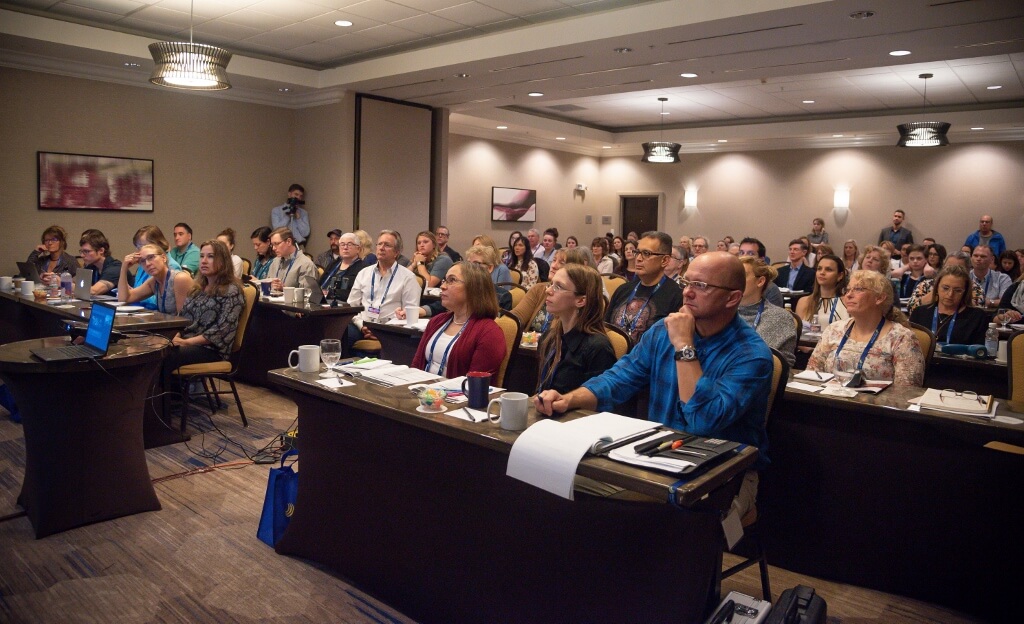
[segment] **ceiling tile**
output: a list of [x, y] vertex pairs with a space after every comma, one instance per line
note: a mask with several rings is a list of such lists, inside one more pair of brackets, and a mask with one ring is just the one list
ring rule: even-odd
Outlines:
[[222, 21], [223, 20], [213, 20], [199, 25], [195, 27], [195, 32], [207, 36], [217, 37], [222, 43], [226, 41], [236, 41], [250, 37], [260, 33], [259, 30], [245, 26]]
[[579, 16], [579, 12], [572, 8], [564, 6], [558, 9], [531, 14], [522, 17], [527, 21], [534, 24], [547, 22], [565, 18]]
[[479, 32], [490, 33], [499, 32], [516, 28], [528, 26], [531, 24], [524, 19], [519, 17], [515, 17], [510, 19], [481, 25], [475, 27]]
[[384, 0], [364, 0], [364, 1], [354, 5], [344, 8], [346, 12], [359, 16], [369, 18], [384, 23], [388, 23], [418, 15], [423, 12], [405, 6]]
[[291, 22], [306, 20], [330, 12], [328, 8], [299, 0], [264, 0], [252, 5], [247, 9], [250, 10], [286, 18]]
[[391, 0], [392, 2], [418, 11], [427, 12], [432, 12], [462, 4], [467, 0]]
[[450, 8], [437, 11], [434, 14], [467, 26], [477, 27], [482, 25], [509, 19], [509, 14], [475, 2], [468, 2]]
[[295, 27], [285, 27], [283, 28], [258, 34], [241, 41], [243, 45], [254, 45], [271, 47], [283, 50], [289, 50], [315, 42], [315, 38], [300, 31], [296, 31]]
[[425, 13], [413, 17], [400, 20], [393, 22], [394, 26], [424, 35], [439, 35], [464, 30], [465, 26], [461, 24], [442, 18], [432, 14]]
[[147, 5], [136, 0], [66, 0], [64, 6], [75, 6], [126, 16], [133, 12]]
[[111, 24], [125, 17], [122, 15], [74, 5], [60, 4], [52, 9], [53, 12], [62, 15], [85, 19], [104, 24]]
[[278, 16], [247, 10], [243, 10], [226, 15], [218, 20], [221, 21], [242, 25], [262, 31], [268, 31], [283, 27], [292, 23], [292, 20]]
[[[332, 11], [302, 22], [321, 27], [332, 28], [336, 31], [336, 35], [339, 36], [372, 28], [383, 24], [384, 23], [343, 11]], [[334, 23], [340, 20], [346, 20], [352, 22], [352, 26], [346, 27], [339, 27]]]
[[565, 8], [565, 5], [558, 0], [516, 0], [512, 1], [502, 0], [477, 0], [480, 4], [518, 16], [525, 16], [552, 10]]
[[[209, 18], [217, 18], [245, 7], [247, 5], [253, 4], [258, 0], [248, 0], [244, 2], [228, 2], [217, 0], [203, 0], [195, 4], [193, 10], [191, 0], [159, 0], [156, 6], [185, 13], [193, 12], [198, 17]], [[77, 2], [81, 0], [73, 0]]]
[[400, 28], [386, 24], [363, 31], [359, 34], [385, 45], [409, 42], [414, 40], [423, 38], [422, 35]]
[[[134, 13], [120, 23], [124, 23], [130, 19], [136, 19], [145, 22], [155, 23], [165, 27], [188, 28], [190, 24], [190, 16], [187, 12], [183, 12], [166, 9], [158, 6], [147, 6]], [[207, 21], [206, 19], [197, 17], [194, 24], [198, 24]]]

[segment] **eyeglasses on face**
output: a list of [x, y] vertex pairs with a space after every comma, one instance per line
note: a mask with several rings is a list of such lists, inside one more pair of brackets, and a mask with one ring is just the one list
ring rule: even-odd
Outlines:
[[962, 288], [955, 288], [951, 286], [943, 284], [939, 289], [943, 294], [949, 294], [951, 293], [958, 296], [964, 294], [966, 289]]
[[654, 256], [669, 256], [670, 254], [656, 252], [644, 249], [642, 250], [637, 250], [634, 252], [637, 256], [641, 257], [646, 260]]
[[552, 282], [548, 288], [552, 293], [558, 293], [569, 292], [577, 296], [582, 296], [582, 294], [576, 291], [571, 290], [556, 283]]
[[715, 288], [729, 291], [736, 290], [723, 286], [700, 281], [694, 281], [683, 279], [679, 283], [683, 289], [692, 288], [699, 292], [707, 292], [709, 288]]
[[459, 278], [454, 275], [447, 275], [442, 281], [443, 283], [449, 285], [447, 286], [452, 286], [459, 283], [465, 283], [465, 281]]
[[80, 248], [79, 250], [79, 254], [83, 256], [94, 253], [96, 251], [95, 250], [88, 248]]
[[44, 245], [45, 244], [49, 244], [58, 243], [61, 241], [57, 238], [47, 238], [43, 240]]
[[360, 245], [357, 243], [345, 241], [343, 242], [339, 242], [338, 245], [340, 247], [357, 247]]
[[161, 256], [159, 255], [161, 254], [150, 254], [145, 256], [140, 259], [143, 263], [148, 263]]
[[856, 286], [848, 288], [847, 292], [857, 293], [858, 294], [868, 292], [873, 292], [869, 288], [862, 286]]
[[276, 248], [284, 243], [286, 241], [276, 241], [278, 242], [271, 241], [270, 243], [271, 247]]

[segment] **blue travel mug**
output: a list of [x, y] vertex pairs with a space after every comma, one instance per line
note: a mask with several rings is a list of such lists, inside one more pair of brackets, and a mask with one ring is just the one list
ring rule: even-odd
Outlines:
[[488, 403], [491, 374], [487, 372], [468, 372], [466, 378], [462, 384], [462, 390], [468, 400], [468, 407], [474, 409], [485, 409]]

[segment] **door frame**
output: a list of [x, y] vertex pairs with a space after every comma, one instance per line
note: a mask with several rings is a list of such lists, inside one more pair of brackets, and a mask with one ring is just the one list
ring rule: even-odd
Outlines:
[[[621, 192], [617, 193], [618, 201], [618, 229], [622, 230], [624, 221], [623, 206], [623, 198], [634, 197], [658, 197], [657, 222], [657, 227], [658, 231], [665, 231], [662, 226], [666, 221], [665, 213], [666, 201], [666, 193], [661, 191], [635, 191], [631, 192]], [[618, 234], [625, 237], [626, 231], [622, 231]]]

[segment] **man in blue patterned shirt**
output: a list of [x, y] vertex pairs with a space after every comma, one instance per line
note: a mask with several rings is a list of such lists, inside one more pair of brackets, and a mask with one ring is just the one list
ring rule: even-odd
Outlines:
[[[646, 386], [650, 387], [648, 419], [694, 434], [719, 437], [756, 446], [761, 451], [755, 469], [767, 465], [767, 440], [764, 423], [773, 369], [772, 356], [766, 344], [737, 314], [745, 283], [745, 272], [739, 260], [727, 252], [708, 252], [693, 259], [684, 275], [683, 308], [656, 323], [644, 333], [636, 347], [606, 372], [565, 395], [549, 390], [543, 392], [535, 399], [538, 412], [549, 415], [575, 409], [609, 410], [628, 399]], [[756, 497], [757, 474], [750, 470], [736, 502], [741, 518]]]

